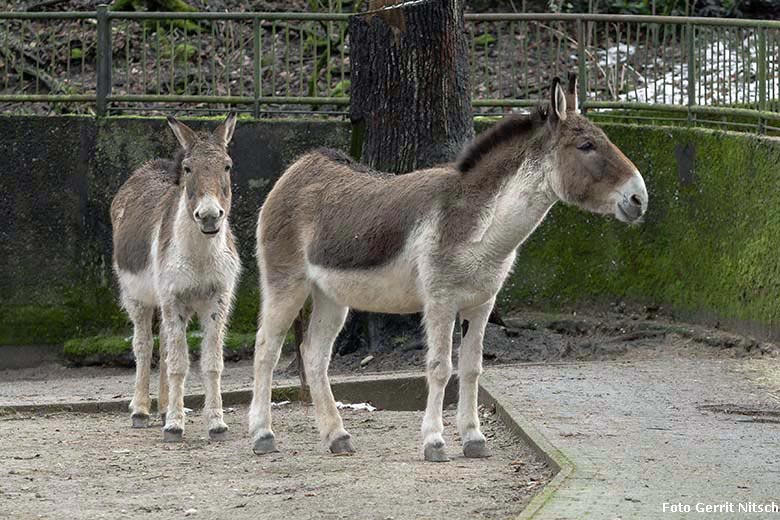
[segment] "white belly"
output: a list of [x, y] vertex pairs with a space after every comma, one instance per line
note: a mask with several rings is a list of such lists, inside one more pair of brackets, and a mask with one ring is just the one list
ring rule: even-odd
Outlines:
[[421, 312], [423, 308], [416, 266], [403, 256], [389, 264], [378, 268], [359, 270], [337, 270], [309, 264], [308, 269], [310, 280], [331, 299], [340, 304], [357, 310], [398, 314]]

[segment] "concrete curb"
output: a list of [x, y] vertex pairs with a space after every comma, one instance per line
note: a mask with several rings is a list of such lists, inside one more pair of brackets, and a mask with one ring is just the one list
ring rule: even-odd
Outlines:
[[498, 393], [489, 376], [483, 374], [480, 379], [479, 400], [484, 405], [494, 406], [497, 414], [513, 433], [523, 440], [557, 472], [554, 478], [539, 492], [516, 518], [516, 520], [529, 520], [535, 517], [551, 499], [573, 473], [575, 469], [574, 463], [570, 460], [525, 418], [519, 410], [510, 403], [499, 401], [496, 397]]
[[[34, 413], [41, 414], [63, 412], [88, 413], [115, 412], [123, 412], [129, 409], [130, 399], [112, 399], [104, 401], [83, 401], [68, 403], [47, 403], [39, 405], [14, 405], [0, 406], [0, 415], [9, 413]], [[250, 403], [252, 396], [252, 390], [222, 391], [223, 406]], [[276, 401], [297, 399], [299, 387], [295, 386], [281, 386], [272, 389], [272, 399]], [[198, 408], [203, 406], [204, 400], [204, 393], [197, 393], [184, 396], [184, 406], [190, 408]], [[152, 398], [151, 408], [157, 410], [157, 398]]]
[[[362, 377], [349, 377], [332, 381], [332, 389], [336, 399], [347, 402], [364, 402], [369, 401], [379, 408], [398, 411], [423, 410], [426, 402], [427, 388], [424, 377], [407, 373], [393, 373], [389, 374], [372, 374], [370, 378]], [[63, 412], [88, 413], [115, 412], [128, 411], [130, 399], [110, 399], [102, 401], [85, 401], [37, 404], [16, 404], [0, 405], [0, 415], [12, 413], [35, 413], [39, 414]], [[222, 391], [223, 407], [250, 403], [252, 398], [252, 389]], [[299, 399], [299, 386], [294, 384], [283, 384], [272, 389], [272, 400], [277, 401]], [[194, 409], [202, 407], [204, 402], [204, 393], [187, 394], [184, 399], [186, 407]], [[457, 381], [453, 377], [445, 391], [445, 404], [454, 403], [457, 397]], [[157, 409], [157, 399], [152, 399], [152, 409]]]

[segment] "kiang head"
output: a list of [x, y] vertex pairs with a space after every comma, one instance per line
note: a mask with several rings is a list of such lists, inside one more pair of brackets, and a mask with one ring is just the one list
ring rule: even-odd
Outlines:
[[230, 175], [232, 167], [232, 161], [226, 149], [232, 138], [236, 122], [236, 113], [230, 113], [223, 122], [212, 132], [201, 136], [173, 117], [168, 116], [168, 122], [183, 150], [183, 156], [180, 167], [179, 182], [183, 187], [190, 216], [203, 234], [213, 236], [218, 234], [229, 214], [232, 196]]
[[551, 166], [548, 181], [556, 196], [563, 201], [595, 213], [612, 214], [619, 220], [627, 223], [638, 222], [648, 208], [648, 195], [643, 178], [636, 167], [609, 139], [601, 129], [579, 113], [577, 97], [576, 75], [569, 75], [568, 93], [562, 88], [558, 77], [552, 80], [550, 104], [546, 112], [550, 135], [550, 150]]

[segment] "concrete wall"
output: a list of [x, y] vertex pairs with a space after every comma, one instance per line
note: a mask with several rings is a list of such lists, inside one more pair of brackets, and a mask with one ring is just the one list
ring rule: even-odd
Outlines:
[[[499, 298], [503, 308], [530, 307], [552, 309], [624, 299], [635, 302], [660, 303], [689, 317], [720, 320], [771, 336], [780, 311], [780, 175], [780, 141], [691, 129], [604, 125], [606, 131], [644, 173], [652, 202], [644, 225], [628, 227], [611, 219], [590, 215], [558, 205], [522, 250], [514, 274]], [[118, 310], [110, 267], [111, 247], [108, 208], [113, 195], [132, 170], [151, 157], [171, 155], [176, 145], [163, 119], [113, 118], [98, 122], [88, 117], [0, 117], [0, 263], [0, 344], [57, 343], [75, 336], [127, 329], [126, 317]], [[325, 145], [347, 150], [350, 130], [346, 122], [298, 121], [240, 121], [231, 150], [234, 161], [234, 204], [231, 221], [238, 238], [245, 269], [231, 329], [238, 331], [254, 330], [258, 298], [255, 262], [253, 256], [256, 213], [273, 182], [293, 158], [308, 148]], [[193, 121], [191, 126], [214, 125], [217, 121]]]

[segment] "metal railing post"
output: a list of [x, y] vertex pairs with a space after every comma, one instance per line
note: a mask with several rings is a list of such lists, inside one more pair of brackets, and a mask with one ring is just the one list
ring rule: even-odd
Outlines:
[[582, 19], [578, 17], [577, 24], [577, 37], [578, 41], [577, 45], [578, 53], [578, 88], [579, 92], [577, 93], [578, 99], [581, 109], [581, 113], [586, 116], [587, 113], [587, 108], [585, 104], [587, 96], [588, 79], [587, 74], [587, 59], [585, 49], [585, 38], [584, 23]]
[[[761, 112], [766, 110], [766, 92], [767, 70], [766, 63], [767, 55], [766, 28], [760, 28], [758, 35], [758, 93], [759, 97], [758, 104], [758, 108]], [[766, 120], [759, 114], [758, 133], [764, 133]]]
[[253, 18], [253, 65], [254, 69], [253, 74], [254, 116], [257, 120], [259, 117], [259, 109], [260, 105], [259, 100], [262, 94], [261, 90], [262, 86], [260, 80], [262, 61], [262, 52], [260, 42], [260, 22], [258, 18]]
[[96, 114], [101, 117], [106, 115], [108, 103], [106, 98], [111, 94], [112, 80], [112, 61], [111, 24], [108, 14], [108, 5], [102, 4], [96, 8], [97, 22], [97, 62], [96, 66], [97, 70], [96, 87]]
[[688, 84], [688, 97], [687, 106], [688, 104], [687, 119], [689, 124], [695, 120], [695, 114], [690, 110], [696, 103], [696, 70], [695, 47], [695, 27], [690, 23], [685, 27], [687, 28], [688, 50], [688, 72], [687, 76]]

